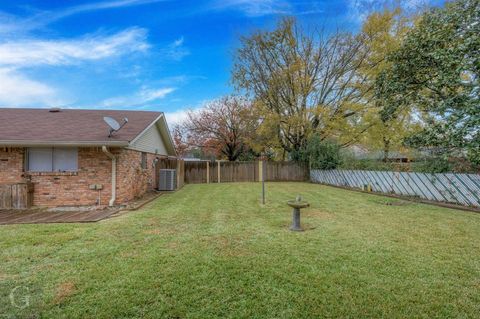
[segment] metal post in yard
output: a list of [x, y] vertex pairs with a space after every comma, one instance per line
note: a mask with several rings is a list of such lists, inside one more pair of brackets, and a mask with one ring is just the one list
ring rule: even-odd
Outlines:
[[218, 183], [220, 183], [220, 178], [221, 180], [220, 175], [220, 160], [217, 161], [218, 167]]
[[206, 176], [207, 174], [206, 179], [208, 185], [209, 182], [209, 173], [210, 175], [209, 170], [209, 161], [206, 161]]
[[265, 205], [265, 162], [266, 161], [262, 160], [262, 192], [262, 204]]

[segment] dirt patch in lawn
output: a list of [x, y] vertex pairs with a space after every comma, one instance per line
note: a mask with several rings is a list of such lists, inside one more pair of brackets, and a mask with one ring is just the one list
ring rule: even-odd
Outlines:
[[131, 258], [135, 258], [139, 256], [140, 254], [139, 255], [138, 251], [122, 251], [120, 254], [121, 257], [126, 259]]
[[390, 206], [406, 206], [411, 204], [411, 202], [405, 201], [394, 201], [390, 202], [386, 202], [385, 205]]
[[11, 279], [18, 277], [19, 276], [13, 275], [9, 275], [4, 273], [0, 273], [0, 282], [3, 281]]
[[148, 224], [145, 225], [147, 226], [152, 226], [161, 225], [161, 221], [159, 217], [150, 217], [152, 218], [148, 218]]
[[159, 229], [150, 229], [152, 230], [148, 230], [144, 232], [145, 234], [152, 235], [158, 235], [162, 234], [162, 231]]
[[158, 225], [157, 224], [155, 228], [148, 229], [144, 231], [144, 234], [149, 235], [153, 235], [166, 236], [168, 237], [177, 235], [185, 232], [189, 230], [187, 225], [179, 225], [167, 224], [165, 225]]
[[172, 249], [176, 249], [180, 247], [182, 245], [178, 242], [170, 242], [166, 244], [167, 248]]
[[71, 296], [75, 293], [77, 289], [76, 288], [75, 283], [74, 283], [70, 281], [66, 281], [68, 282], [64, 282], [57, 286], [56, 292], [54, 300], [53, 299], [54, 304], [58, 304], [62, 303], [65, 299]]
[[301, 217], [311, 217], [323, 219], [334, 219], [335, 217], [336, 216], [332, 213], [323, 211], [315, 210], [309, 210], [301, 213]]
[[217, 254], [228, 257], [235, 257], [248, 256], [252, 254], [250, 250], [246, 247], [249, 236], [238, 236], [216, 235], [209, 236], [204, 236], [199, 239], [199, 242], [210, 247], [213, 247]]

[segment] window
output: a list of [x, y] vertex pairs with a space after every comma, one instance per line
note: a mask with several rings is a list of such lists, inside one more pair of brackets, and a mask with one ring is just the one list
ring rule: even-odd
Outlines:
[[27, 161], [27, 170], [34, 172], [54, 172], [77, 171], [78, 167], [78, 148], [49, 148], [29, 148], [27, 154], [28, 154]]
[[147, 167], [147, 153], [143, 152], [141, 154], [141, 167], [142, 169], [146, 169]]

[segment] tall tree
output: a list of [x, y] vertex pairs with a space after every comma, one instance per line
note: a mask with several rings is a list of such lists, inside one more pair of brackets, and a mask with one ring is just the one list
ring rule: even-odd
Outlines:
[[399, 109], [407, 107], [414, 107], [427, 116], [423, 131], [409, 138], [410, 145], [441, 148], [445, 154], [465, 151], [473, 162], [480, 163], [480, 103], [479, 99], [480, 89], [479, 83], [480, 69], [480, 0], [459, 0], [447, 3], [444, 8], [434, 8], [424, 14], [418, 23], [408, 34], [400, 48], [389, 57], [392, 67], [382, 73], [378, 80], [376, 91], [379, 97], [385, 100], [383, 115], [386, 119], [395, 117]]
[[237, 88], [245, 90], [255, 98], [255, 106], [261, 115], [261, 125], [265, 132], [275, 133], [274, 137], [282, 149], [294, 156], [305, 148], [309, 135], [315, 132], [323, 139], [334, 135], [347, 137], [350, 130], [343, 127], [353, 125], [356, 122], [348, 119], [356, 114], [361, 105], [361, 93], [354, 85], [358, 79], [357, 71], [362, 63], [362, 42], [356, 37], [348, 33], [340, 33], [328, 36], [326, 32], [320, 31], [308, 34], [302, 30], [293, 18], [283, 18], [274, 31], [257, 31], [250, 36], [241, 38], [242, 45], [236, 53], [233, 75], [233, 80]]
[[257, 121], [252, 115], [252, 110], [251, 103], [245, 98], [237, 96], [228, 96], [207, 103], [204, 108], [198, 111], [190, 111], [184, 124], [184, 127], [188, 133], [187, 139], [189, 144], [207, 150], [214, 150], [218, 157], [225, 157], [231, 161], [237, 160], [244, 152], [248, 152], [249, 148], [247, 144], [247, 139], [256, 129]]
[[385, 105], [384, 100], [376, 96], [374, 88], [376, 80], [381, 73], [390, 68], [392, 63], [386, 58], [399, 49], [408, 31], [411, 27], [411, 20], [405, 16], [400, 8], [394, 9], [385, 9], [380, 12], [375, 12], [368, 16], [362, 26], [361, 36], [366, 54], [362, 65], [358, 71], [362, 76], [362, 82], [359, 87], [363, 92], [364, 100], [369, 106], [364, 109], [364, 113], [361, 119], [365, 124], [370, 126], [366, 133], [362, 136], [361, 141], [374, 149], [379, 149], [383, 151], [383, 160], [387, 160], [392, 149], [400, 149], [406, 136], [418, 129], [418, 124], [413, 121], [412, 108], [406, 108], [398, 109], [396, 116], [382, 116], [383, 112], [381, 112]]
[[176, 152], [179, 157], [184, 157], [187, 153], [189, 149], [189, 147], [188, 143], [185, 139], [185, 134], [183, 130], [181, 125], [177, 124], [172, 128], [172, 133], [173, 141], [175, 146]]

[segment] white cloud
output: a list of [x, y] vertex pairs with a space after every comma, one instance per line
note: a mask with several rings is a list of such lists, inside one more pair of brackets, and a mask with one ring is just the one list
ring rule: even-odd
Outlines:
[[75, 6], [69, 7], [58, 11], [54, 14], [51, 15], [58, 18], [61, 18], [72, 15], [85, 12], [116, 8], [134, 6], [153, 3], [167, 1], [165, 0], [117, 0], [115, 1], [106, 1], [96, 2]]
[[93, 34], [74, 39], [64, 40], [23, 39], [9, 40], [0, 44], [0, 104], [12, 106], [51, 106], [64, 104], [61, 91], [46, 84], [30, 78], [25, 71], [40, 66], [52, 66], [73, 65], [88, 61], [98, 61], [135, 52], [142, 52], [148, 49], [149, 45], [146, 39], [147, 30], [139, 28], [131, 28], [111, 35]]
[[429, 4], [429, 0], [405, 0], [402, 2], [402, 6], [408, 10], [408, 9], [415, 10], [423, 8], [428, 6]]
[[162, 56], [175, 61], [179, 61], [183, 59], [186, 56], [190, 54], [189, 50], [184, 47], [184, 38], [183, 36], [169, 44], [166, 48], [160, 51], [160, 52]]
[[178, 39], [173, 42], [172, 46], [174, 47], [178, 47], [183, 45], [184, 41], [184, 37], [182, 37]]
[[325, 11], [321, 8], [325, 4], [321, 1], [283, 0], [212, 0], [208, 9], [209, 10], [219, 11], [224, 10], [236, 10], [241, 12], [248, 17], [259, 17], [269, 15], [296, 15], [294, 16], [317, 14]]
[[168, 124], [169, 122], [169, 127], [172, 128], [176, 125], [178, 124], [182, 124], [187, 118], [187, 116], [188, 110], [184, 109], [180, 110], [179, 110], [172, 112], [166, 112], [164, 113], [167, 121]]
[[109, 57], [116, 56], [137, 51], [143, 51], [147, 50], [149, 46], [146, 40], [146, 30], [139, 28], [130, 28], [112, 35], [107, 36], [97, 35], [87, 35], [79, 39], [65, 40], [50, 40], [24, 39], [0, 43], [0, 65], [20, 67], [40, 65], [63, 65], [74, 64], [82, 61], [97, 60]]
[[[85, 67], [85, 62], [97, 62], [137, 52], [145, 52], [151, 47], [147, 40], [147, 30], [139, 27], [129, 28], [116, 33], [96, 33], [70, 39], [59, 39], [39, 38], [31, 31], [36, 31], [59, 19], [85, 12], [118, 8], [155, 3], [170, 0], [112, 0], [88, 3], [51, 11], [43, 11], [37, 10], [38, 13], [28, 16], [19, 16], [6, 13], [0, 11], [0, 104], [12, 106], [41, 106], [64, 105], [63, 93], [60, 87], [53, 87], [30, 76], [32, 70], [36, 70], [40, 67], [59, 67], [69, 65], [81, 65]], [[129, 96], [118, 96], [103, 101], [103, 107], [110, 107], [141, 106], [147, 103], [161, 99], [175, 90], [172, 84], [159, 84], [161, 88], [155, 89], [143, 87], [137, 92]], [[182, 36], [160, 50], [168, 59], [179, 60], [190, 53], [184, 46], [184, 39]], [[140, 70], [134, 67], [127, 76], [132, 77], [138, 77]]]
[[23, 20], [13, 15], [3, 12], [0, 11], [0, 33], [1, 35], [12, 34], [20, 31], [26, 27], [22, 24], [26, 24]]
[[147, 103], [156, 101], [165, 98], [169, 94], [176, 90], [176, 89], [172, 87], [158, 88], [154, 89], [142, 87], [139, 91], [131, 95], [121, 96], [114, 97], [106, 99], [101, 102], [101, 106], [108, 108], [117, 107], [123, 107], [142, 106]]
[[246, 16], [253, 17], [257, 17], [266, 15], [279, 14], [290, 14], [292, 9], [290, 4], [286, 1], [278, 0], [217, 0], [213, 3], [212, 8], [216, 10], [222, 10], [233, 9], [242, 11]]
[[371, 12], [382, 10], [385, 8], [393, 8], [399, 6], [407, 12], [414, 11], [427, 7], [431, 1], [429, 0], [405, 0], [401, 1], [393, 0], [347, 0], [348, 8], [348, 14], [351, 20], [358, 21], [360, 22], [365, 20]]
[[53, 88], [45, 84], [30, 79], [11, 69], [4, 68], [0, 68], [0, 105], [5, 106], [17, 107], [20, 106], [33, 106], [37, 107], [50, 106], [57, 106], [65, 103], [59, 97], [59, 93]]
[[22, 18], [0, 12], [0, 34], [9, 34], [14, 35], [20, 33], [25, 33], [45, 26], [60, 19], [77, 14], [92, 11], [102, 10], [126, 7], [148, 4], [166, 1], [169, 0], [116, 0], [112, 1], [103, 1], [68, 7], [54, 11], [42, 11], [30, 17]]
[[139, 93], [140, 98], [144, 101], [147, 102], [159, 99], [161, 99], [175, 90], [175, 88], [163, 88], [159, 89], [142, 89]]
[[349, 11], [349, 15], [352, 20], [360, 21], [364, 21], [370, 13], [378, 9], [373, 7], [375, 2], [374, 0], [349, 0], [348, 3]]
[[170, 128], [177, 124], [181, 124], [187, 119], [189, 111], [190, 112], [198, 113], [208, 104], [215, 100], [214, 99], [208, 100], [209, 99], [205, 100], [204, 100], [193, 106], [178, 110], [171, 112], [164, 112], [165, 116]]

